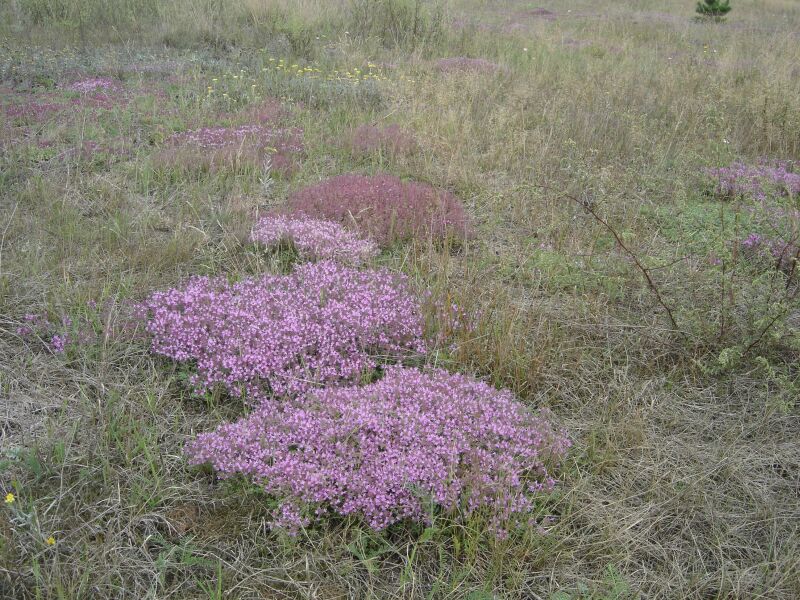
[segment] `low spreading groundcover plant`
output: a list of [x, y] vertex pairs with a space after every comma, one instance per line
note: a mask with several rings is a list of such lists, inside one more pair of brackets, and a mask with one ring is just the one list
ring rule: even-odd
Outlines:
[[251, 239], [268, 247], [276, 247], [283, 243], [291, 243], [301, 258], [316, 260], [330, 259], [352, 264], [361, 264], [378, 253], [378, 247], [370, 240], [362, 238], [344, 228], [341, 224], [325, 220], [308, 218], [302, 215], [294, 216], [271, 215], [261, 219], [253, 229]]
[[293, 193], [288, 200], [289, 212], [339, 222], [347, 226], [355, 226], [384, 246], [399, 240], [414, 238], [463, 238], [469, 235], [468, 219], [460, 202], [452, 193], [417, 182], [405, 182], [393, 175], [379, 174], [372, 176], [356, 174], [343, 174]]
[[371, 528], [379, 530], [405, 519], [428, 521], [430, 501], [444, 511], [458, 511], [465, 516], [480, 511], [488, 516], [491, 531], [502, 538], [515, 523], [527, 524], [536, 496], [551, 490], [555, 483], [549, 472], [564, 456], [571, 442], [551, 425], [547, 413], [534, 413], [507, 391], [499, 391], [480, 381], [439, 370], [425, 372], [407, 367], [388, 367], [382, 380], [362, 387], [345, 387], [314, 390], [287, 400], [268, 400], [250, 415], [235, 423], [222, 425], [217, 431], [200, 435], [187, 449], [193, 464], [210, 463], [223, 478], [242, 473], [282, 500], [272, 525], [293, 532], [330, 513], [361, 516]]
[[234, 168], [239, 166], [261, 167], [268, 158], [272, 169], [280, 174], [289, 176], [296, 169], [300, 157], [304, 150], [303, 131], [295, 127], [272, 127], [261, 124], [247, 124], [234, 127], [209, 127], [172, 134], [166, 141], [165, 148], [159, 155], [159, 160], [169, 165], [213, 170], [221, 168]]
[[752, 231], [739, 244], [742, 255], [752, 262], [764, 264], [775, 268], [792, 277], [800, 257], [800, 235], [797, 230], [800, 223], [800, 213], [795, 203], [800, 196], [800, 175], [797, 162], [788, 160], [772, 160], [763, 157], [754, 165], [737, 161], [726, 167], [707, 169], [706, 174], [713, 179], [713, 194], [722, 201], [738, 201], [730, 204], [737, 212], [737, 220]]
[[792, 161], [780, 160], [771, 160], [763, 158], [755, 165], [749, 165], [740, 161], [735, 162], [727, 167], [707, 169], [706, 173], [715, 181], [714, 193], [724, 199], [731, 199], [742, 196], [762, 200], [772, 197], [783, 196], [795, 197], [800, 195], [800, 177], [799, 166]]
[[[186, 448], [192, 464], [210, 463], [222, 478], [240, 474], [252, 479], [280, 501], [272, 525], [292, 533], [327, 515], [359, 516], [376, 531], [403, 520], [428, 522], [434, 509], [467, 517], [479, 510], [488, 520], [491, 532], [502, 538], [517, 524], [527, 524], [537, 495], [551, 491], [555, 483], [548, 470], [560, 463], [570, 444], [564, 433], [555, 430], [544, 412], [534, 413], [511, 394], [465, 376], [389, 365], [379, 381], [358, 387], [360, 375], [379, 366], [379, 361], [425, 351], [419, 302], [410, 294], [404, 277], [386, 270], [357, 270], [326, 260], [300, 266], [291, 275], [268, 275], [231, 284], [222, 278], [196, 277], [180, 288], [153, 294], [144, 304], [154, 351], [180, 361], [194, 361], [198, 372], [193, 381], [199, 392], [221, 383], [233, 394], [245, 393], [256, 407], [250, 415], [200, 436]], [[377, 248], [332, 222], [275, 216], [262, 219], [253, 230], [253, 239], [272, 244], [289, 236], [302, 253], [362, 259]]]
[[223, 278], [195, 277], [179, 288], [152, 294], [140, 307], [147, 319], [147, 330], [152, 336], [152, 351], [181, 362], [192, 361], [198, 370], [192, 381], [199, 393], [221, 383], [234, 395], [245, 393], [255, 402], [277, 395], [301, 393], [316, 385], [352, 382], [379, 363], [426, 350], [422, 338], [423, 322], [418, 301], [410, 291], [405, 277], [387, 270], [356, 270], [328, 260], [300, 266], [290, 275], [267, 275], [247, 279], [232, 284]]

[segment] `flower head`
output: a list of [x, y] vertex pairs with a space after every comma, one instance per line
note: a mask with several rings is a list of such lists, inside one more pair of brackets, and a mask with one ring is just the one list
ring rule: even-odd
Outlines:
[[12, 504], [15, 502], [16, 498], [14, 494], [10, 492], [6, 494], [5, 499], [5, 503], [8, 504]]

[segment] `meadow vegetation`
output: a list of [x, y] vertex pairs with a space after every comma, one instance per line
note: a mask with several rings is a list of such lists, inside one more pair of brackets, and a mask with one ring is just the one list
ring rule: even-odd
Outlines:
[[0, 598], [37, 598], [787, 598], [800, 598], [800, 59], [800, 7], [792, 0], [737, 1], [725, 20], [695, 19], [692, 1], [342, 0], [14, 0], [0, 4], [0, 410]]

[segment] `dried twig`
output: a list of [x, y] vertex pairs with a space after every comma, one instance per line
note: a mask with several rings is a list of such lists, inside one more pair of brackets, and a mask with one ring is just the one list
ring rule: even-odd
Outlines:
[[[649, 288], [652, 292], [658, 302], [666, 312], [674, 331], [678, 333], [684, 340], [688, 340], [688, 336], [682, 331], [678, 325], [672, 310], [664, 300], [650, 273], [651, 269], [644, 266], [633, 251], [624, 243], [620, 236], [610, 224], [598, 214], [591, 202], [583, 201], [570, 194], [561, 192], [560, 196], [569, 199], [579, 205], [597, 221], [605, 227], [613, 236], [618, 244], [623, 250], [633, 261], [644, 277]], [[551, 189], [546, 186], [539, 186], [546, 190]]]

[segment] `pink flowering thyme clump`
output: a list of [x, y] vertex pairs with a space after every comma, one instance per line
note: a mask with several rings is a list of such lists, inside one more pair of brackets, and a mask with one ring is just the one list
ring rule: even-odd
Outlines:
[[351, 152], [357, 156], [368, 155], [379, 151], [394, 156], [407, 155], [413, 153], [417, 148], [416, 140], [409, 132], [396, 125], [381, 127], [364, 124], [355, 129], [349, 142]]
[[399, 240], [430, 237], [440, 239], [448, 237], [460, 238], [467, 237], [469, 228], [467, 217], [459, 200], [451, 193], [417, 182], [405, 182], [394, 176], [386, 174], [371, 176], [356, 174], [345, 174], [325, 180], [318, 184], [293, 193], [288, 200], [290, 212], [339, 222], [347, 226], [355, 226], [384, 246]]
[[719, 196], [730, 198], [741, 196], [747, 196], [762, 201], [769, 197], [788, 196], [795, 197], [800, 195], [800, 173], [796, 164], [791, 161], [771, 161], [763, 159], [756, 165], [748, 165], [742, 162], [734, 162], [731, 166], [705, 170], [708, 175], [715, 180], [715, 191]]
[[275, 246], [285, 242], [290, 242], [298, 252], [301, 257], [315, 260], [330, 259], [352, 264], [361, 264], [378, 253], [378, 247], [370, 240], [362, 238], [344, 228], [341, 224], [329, 221], [299, 216], [294, 217], [290, 216], [272, 215], [261, 219], [254, 228], [251, 237], [253, 241], [269, 246]]
[[443, 511], [486, 512], [496, 534], [503, 536], [516, 517], [526, 522], [536, 497], [553, 489], [555, 482], [549, 472], [564, 456], [571, 442], [550, 424], [547, 413], [536, 413], [515, 399], [509, 391], [501, 391], [468, 377], [439, 370], [430, 372], [390, 366], [381, 381], [362, 387], [325, 388], [284, 402], [272, 401], [236, 423], [222, 425], [217, 431], [200, 435], [187, 449], [193, 464], [211, 463], [222, 478], [243, 473], [284, 502], [275, 515], [275, 525], [293, 531], [328, 513], [360, 516], [377, 531], [404, 519], [425, 522], [431, 501]]
[[177, 133], [169, 137], [166, 142], [169, 150], [163, 153], [162, 158], [169, 164], [182, 164], [186, 166], [196, 166], [211, 169], [244, 165], [261, 167], [267, 158], [275, 171], [285, 175], [291, 174], [296, 168], [298, 158], [304, 150], [302, 128], [276, 128], [263, 125], [246, 124], [235, 127], [211, 127]]
[[154, 293], [142, 306], [148, 319], [147, 330], [152, 337], [152, 350], [178, 361], [195, 363], [197, 372], [192, 381], [199, 393], [221, 383], [234, 395], [245, 393], [255, 402], [267, 400], [272, 393], [279, 396], [301, 393], [316, 385], [350, 383], [382, 362], [425, 351], [422, 335], [423, 322], [418, 301], [410, 291], [405, 277], [386, 270], [356, 270], [331, 261], [304, 264], [288, 275], [265, 275], [230, 284], [223, 278], [196, 277], [177, 289]]

